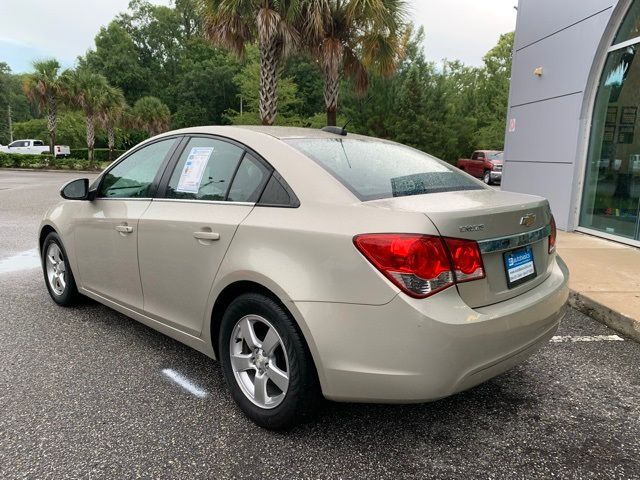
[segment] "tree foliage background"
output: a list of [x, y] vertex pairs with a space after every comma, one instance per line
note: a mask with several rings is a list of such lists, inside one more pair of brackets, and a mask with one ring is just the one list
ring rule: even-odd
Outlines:
[[[259, 124], [257, 100], [259, 79], [259, 60], [256, 47], [251, 45], [243, 62], [223, 50], [213, 47], [203, 39], [197, 0], [175, 0], [171, 6], [153, 5], [144, 0], [132, 0], [127, 11], [117, 16], [97, 33], [94, 47], [78, 60], [78, 67], [104, 75], [110, 84], [121, 89], [129, 105], [133, 105], [143, 97], [155, 96], [170, 108], [170, 128], [217, 124]], [[502, 149], [504, 138], [514, 33], [502, 35], [497, 45], [485, 55], [483, 67], [472, 67], [455, 60], [447, 60], [437, 63], [426, 61], [423, 49], [425, 41], [423, 28], [409, 28], [405, 56], [396, 73], [389, 78], [371, 74], [367, 95], [357, 97], [348, 81], [342, 80], [337, 124], [349, 122], [349, 131], [391, 139], [408, 144], [449, 161], [468, 155], [476, 148]], [[323, 126], [325, 121], [322, 73], [316, 61], [301, 53], [289, 58], [283, 68], [279, 90], [279, 111], [276, 124], [315, 127]], [[11, 106], [15, 138], [46, 138], [46, 121], [28, 101], [21, 90], [22, 75], [13, 74], [6, 64], [0, 63], [0, 143], [6, 144], [9, 140], [7, 107]], [[81, 115], [68, 108], [60, 113], [57, 141], [78, 148], [84, 147], [84, 121]], [[117, 131], [117, 149], [128, 148], [149, 134], [132, 128], [123, 127]], [[96, 147], [106, 147], [106, 133], [97, 130]]]

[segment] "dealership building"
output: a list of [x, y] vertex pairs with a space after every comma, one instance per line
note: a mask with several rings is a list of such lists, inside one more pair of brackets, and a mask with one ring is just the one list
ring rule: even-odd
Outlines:
[[640, 240], [640, 0], [519, 0], [506, 138], [503, 189], [540, 195], [548, 197], [559, 228], [575, 230], [638, 246]]

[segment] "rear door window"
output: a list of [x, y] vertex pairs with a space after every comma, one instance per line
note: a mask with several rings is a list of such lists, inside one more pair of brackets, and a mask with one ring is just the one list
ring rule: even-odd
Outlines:
[[236, 145], [217, 139], [202, 137], [194, 137], [189, 140], [178, 161], [169, 181], [166, 194], [167, 198], [210, 201], [225, 201], [231, 183], [245, 151]]
[[238, 168], [229, 191], [227, 200], [237, 202], [247, 202], [254, 203], [258, 201], [271, 171], [251, 155], [247, 153], [243, 158]]
[[450, 191], [483, 189], [485, 187], [462, 173], [445, 162], [415, 149], [394, 143], [377, 140], [324, 138], [325, 139], [291, 139], [286, 142], [317, 162], [350, 190], [362, 201]]

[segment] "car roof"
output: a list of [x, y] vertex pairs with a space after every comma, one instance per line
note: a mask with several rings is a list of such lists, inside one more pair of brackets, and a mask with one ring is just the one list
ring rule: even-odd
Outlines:
[[254, 133], [266, 135], [281, 140], [306, 138], [310, 139], [351, 138], [385, 141], [386, 140], [350, 133], [348, 133], [346, 137], [319, 129], [313, 128], [274, 126], [234, 125], [232, 126], [210, 126], [190, 127], [178, 130], [171, 131], [161, 135], [180, 134], [189, 134], [206, 133], [218, 135], [230, 135], [234, 133]]

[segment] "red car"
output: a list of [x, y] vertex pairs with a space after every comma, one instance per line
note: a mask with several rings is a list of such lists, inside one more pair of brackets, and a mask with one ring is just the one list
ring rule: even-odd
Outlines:
[[457, 167], [475, 177], [483, 179], [484, 182], [489, 185], [496, 183], [501, 183], [503, 164], [503, 152], [492, 150], [478, 150], [473, 153], [471, 159], [459, 159], [457, 163]]

